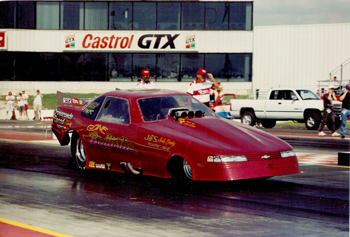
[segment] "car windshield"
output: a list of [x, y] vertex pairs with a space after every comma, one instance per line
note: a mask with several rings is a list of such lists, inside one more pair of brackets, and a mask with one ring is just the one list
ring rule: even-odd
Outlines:
[[297, 92], [303, 100], [319, 100], [320, 98], [311, 91], [309, 90], [297, 90]]
[[149, 121], [160, 120], [165, 119], [170, 109], [177, 108], [186, 108], [192, 111], [196, 111], [199, 110], [203, 111], [205, 116], [216, 116], [214, 112], [213, 112], [207, 107], [198, 101], [194, 99], [190, 96], [184, 96], [177, 96], [157, 97], [145, 98], [137, 100], [140, 108], [141, 108], [142, 114], [144, 121]]

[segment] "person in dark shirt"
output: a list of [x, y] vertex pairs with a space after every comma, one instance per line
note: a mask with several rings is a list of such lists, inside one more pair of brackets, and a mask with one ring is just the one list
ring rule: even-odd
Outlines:
[[341, 124], [341, 138], [345, 138], [346, 132], [346, 126], [347, 118], [349, 118], [350, 120], [350, 84], [348, 84], [347, 83], [345, 92], [340, 96], [340, 100], [342, 101], [342, 105], [341, 118], [342, 119]]
[[323, 132], [324, 125], [326, 124], [328, 119], [330, 119], [331, 123], [332, 136], [340, 136], [340, 134], [335, 131], [335, 115], [333, 109], [333, 100], [337, 100], [336, 99], [334, 91], [334, 86], [330, 85], [328, 89], [328, 93], [323, 96], [324, 106], [323, 116], [323, 120], [320, 127], [319, 134], [317, 135], [321, 136], [325, 136], [327, 134]]

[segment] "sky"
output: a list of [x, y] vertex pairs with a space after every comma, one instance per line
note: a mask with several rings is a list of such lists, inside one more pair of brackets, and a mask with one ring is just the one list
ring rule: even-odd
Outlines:
[[253, 20], [254, 26], [284, 25], [316, 24], [348, 23], [350, 23], [350, 0], [254, 0], [254, 15]]

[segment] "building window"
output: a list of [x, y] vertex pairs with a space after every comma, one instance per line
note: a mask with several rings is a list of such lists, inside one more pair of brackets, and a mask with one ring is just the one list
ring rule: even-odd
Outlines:
[[205, 15], [206, 13], [205, 24], [205, 30], [228, 30], [229, 7], [229, 3], [206, 3], [206, 8]]
[[37, 24], [37, 29], [46, 30], [58, 30], [59, 28], [59, 3], [57, 2], [37, 2], [37, 20], [36, 18]]
[[107, 74], [106, 76], [107, 68], [107, 54], [99, 54], [87, 53], [86, 55], [85, 53], [84, 64], [84, 80], [87, 81], [106, 81], [107, 79]]
[[83, 20], [84, 18], [84, 3], [82, 2], [62, 2], [61, 5], [61, 29], [66, 30], [81, 30], [85, 27], [83, 26], [84, 22]]
[[205, 67], [208, 72], [212, 73], [214, 77], [218, 80], [227, 81], [244, 81], [246, 82], [251, 81], [251, 54], [236, 54], [206, 54], [205, 59]]
[[34, 17], [35, 7], [34, 2], [18, 2], [17, 9], [17, 15], [16, 13], [17, 21], [17, 28], [24, 29], [35, 29], [35, 22]]
[[132, 72], [132, 54], [109, 54], [109, 75], [110, 81], [129, 81], [136, 76]]
[[236, 3], [230, 3], [230, 20], [229, 29], [232, 30], [252, 30], [252, 3], [246, 2], [248, 3], [238, 2]]
[[109, 12], [109, 29], [112, 30], [132, 30], [132, 22], [133, 18], [132, 9], [132, 3], [130, 2], [112, 2], [110, 3]]
[[151, 78], [155, 78], [157, 73], [156, 66], [156, 54], [133, 54], [133, 72], [136, 77], [140, 77], [142, 69], [149, 69], [151, 74]]
[[164, 3], [158, 3], [157, 12], [157, 30], [179, 30], [180, 28], [180, 3], [162, 2]]
[[176, 81], [178, 80], [179, 72], [179, 65], [180, 55], [178, 54], [157, 54], [157, 69], [158, 67], [157, 76], [157, 81]]
[[204, 30], [204, 3], [196, 2], [184, 2], [182, 5], [182, 30]]
[[[37, 72], [39, 68], [37, 56], [37, 53], [24, 53], [20, 52], [18, 53], [14, 53], [15, 55], [15, 60], [13, 64], [14, 72], [14, 80], [19, 81], [38, 81]], [[41, 68], [40, 70], [45, 70], [45, 68]], [[50, 80], [49, 78], [45, 78], [45, 80]]]
[[108, 3], [106, 2], [85, 2], [85, 29], [88, 30], [106, 30], [108, 29], [107, 24], [108, 26]]
[[16, 2], [9, 2], [1, 1], [0, 4], [0, 27], [1, 29], [8, 28], [15, 28], [15, 16]]
[[84, 79], [84, 64], [83, 66], [84, 60], [84, 54], [82, 53], [63, 53], [65, 54], [61, 54], [60, 63], [61, 80], [66, 81], [83, 81]]
[[196, 77], [196, 73], [198, 69], [204, 68], [204, 54], [182, 54], [181, 57], [181, 73], [182, 81], [193, 81]]
[[4, 80], [8, 81], [10, 80], [14, 80], [13, 75], [14, 72], [13, 67], [15, 60], [15, 56], [13, 53], [9, 52], [1, 52], [0, 55], [0, 72], [1, 70], [0, 76], [0, 80]]
[[156, 30], [156, 3], [154, 2], [134, 2], [134, 12], [133, 16], [134, 18], [133, 25], [133, 29], [136, 30]]

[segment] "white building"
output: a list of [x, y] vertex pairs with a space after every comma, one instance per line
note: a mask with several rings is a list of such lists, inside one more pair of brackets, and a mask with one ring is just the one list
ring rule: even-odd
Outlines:
[[121, 2], [117, 1], [100, 2], [92, 1], [78, 1], [72, 2], [39, 0], [41, 1], [5, 1], [0, 3], [0, 94], [7, 94], [10, 90], [17, 91], [25, 89], [30, 93], [39, 88], [43, 93], [54, 93], [58, 90], [65, 92], [103, 92], [120, 88], [131, 88], [136, 85], [141, 70], [145, 68], [150, 69], [157, 87], [185, 91], [190, 81], [194, 80], [197, 69], [204, 68], [223, 84], [224, 91], [240, 94], [254, 93], [256, 89], [265, 91], [272, 87], [303, 87], [316, 91], [319, 81], [335, 76], [345, 84], [350, 80], [350, 46], [348, 42], [350, 31], [350, 24], [309, 25], [256, 27], [253, 30], [253, 2], [240, 0], [216, 1], [132, 1]]

